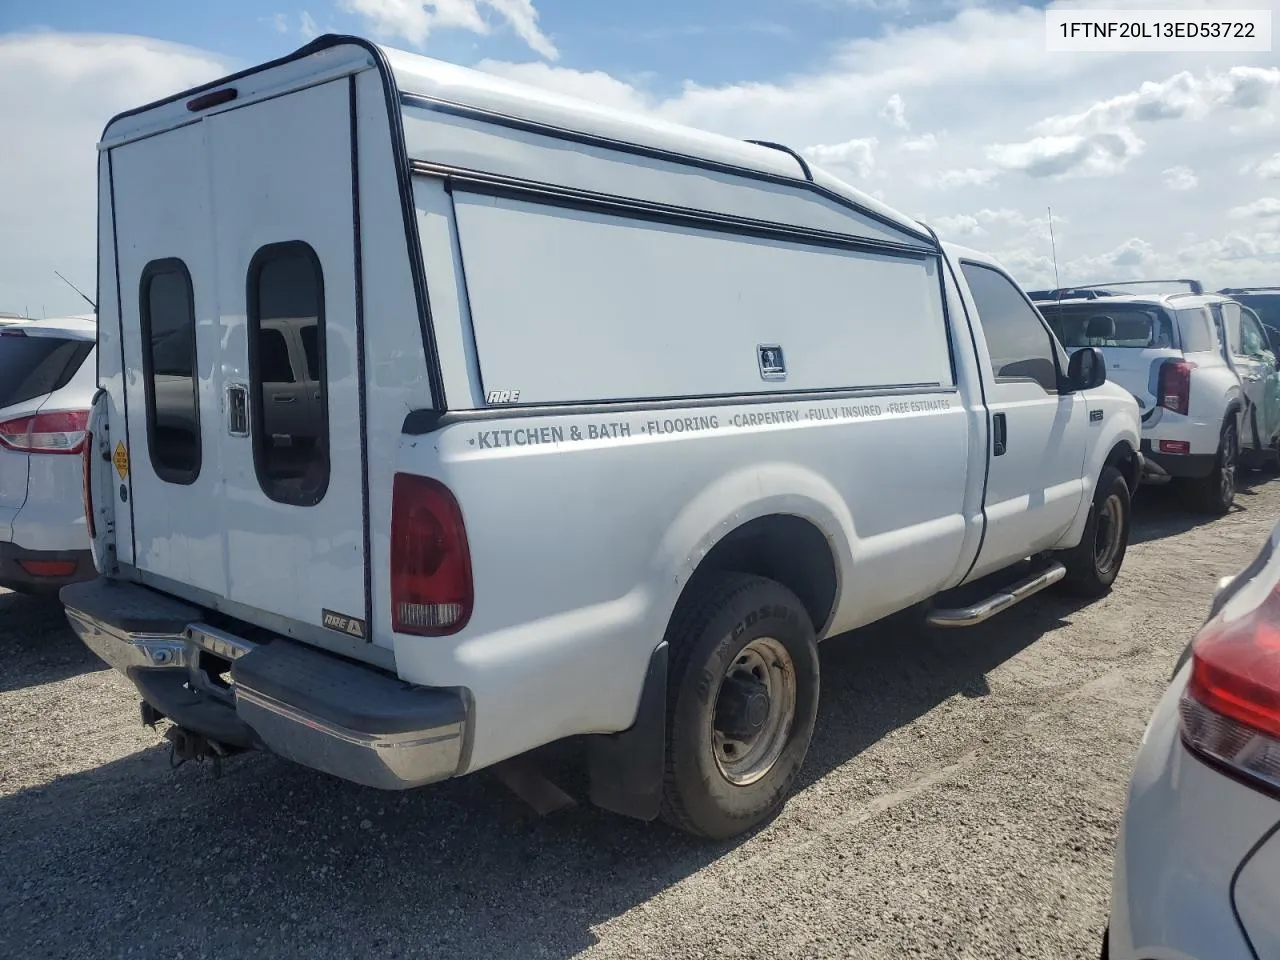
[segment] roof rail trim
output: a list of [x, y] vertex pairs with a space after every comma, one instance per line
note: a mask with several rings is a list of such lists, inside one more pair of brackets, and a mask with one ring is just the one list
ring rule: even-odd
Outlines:
[[785, 145], [771, 141], [748, 139], [746, 142], [759, 146], [784, 152], [794, 158], [799, 165], [806, 180], [812, 183], [814, 179], [812, 172], [807, 162], [800, 153]]

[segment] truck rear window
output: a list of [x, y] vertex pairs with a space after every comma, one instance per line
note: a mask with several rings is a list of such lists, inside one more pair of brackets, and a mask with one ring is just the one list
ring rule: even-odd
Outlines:
[[171, 258], [151, 262], [144, 269], [141, 284], [140, 309], [149, 447], [153, 469], [159, 478], [171, 483], [190, 484], [198, 477], [201, 465], [201, 442], [196, 372], [196, 337], [193, 293], [190, 275], [182, 260]]
[[1069, 349], [1092, 346], [1101, 347], [1146, 349], [1155, 348], [1172, 348], [1176, 346], [1171, 320], [1165, 311], [1156, 307], [1137, 304], [1118, 304], [1099, 300], [1086, 304], [1064, 306], [1040, 305], [1040, 310], [1062, 344]]
[[[255, 429], [254, 456], [259, 481], [265, 495], [278, 502], [304, 506], [318, 504], [327, 490], [330, 472], [323, 302], [323, 273], [315, 250], [299, 240], [267, 245], [256, 253], [249, 266], [248, 287], [249, 360]], [[290, 342], [299, 343], [304, 360], [290, 349]]]
[[47, 336], [16, 336], [12, 331], [0, 337], [0, 409], [31, 400], [62, 388], [70, 381], [92, 349], [92, 342], [76, 339]]

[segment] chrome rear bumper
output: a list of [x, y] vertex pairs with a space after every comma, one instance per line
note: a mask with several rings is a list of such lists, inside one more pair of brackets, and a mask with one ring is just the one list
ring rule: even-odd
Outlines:
[[65, 588], [62, 594], [68, 620], [86, 646], [133, 682], [146, 702], [177, 724], [214, 740], [265, 749], [299, 763], [360, 784], [383, 789], [406, 789], [455, 776], [461, 766], [467, 729], [467, 696], [461, 690], [413, 687], [392, 676], [284, 638], [256, 644], [200, 621], [200, 611], [137, 585], [97, 579]]

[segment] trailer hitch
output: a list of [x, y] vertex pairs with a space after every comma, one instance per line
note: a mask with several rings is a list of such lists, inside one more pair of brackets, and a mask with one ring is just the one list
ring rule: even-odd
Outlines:
[[203, 763], [206, 759], [210, 760], [214, 779], [222, 777], [222, 760], [238, 751], [179, 726], [172, 726], [163, 734], [170, 744], [170, 752], [169, 756], [171, 769], [177, 769], [190, 760]]

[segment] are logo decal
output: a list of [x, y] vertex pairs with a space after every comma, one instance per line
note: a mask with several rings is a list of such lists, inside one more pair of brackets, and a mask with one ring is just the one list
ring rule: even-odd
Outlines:
[[519, 402], [520, 390], [489, 390], [486, 396], [486, 404], [502, 404], [515, 403]]
[[367, 627], [365, 621], [357, 618], [351, 617], [328, 610], [322, 609], [322, 623], [325, 628], [339, 632], [356, 639], [367, 640]]

